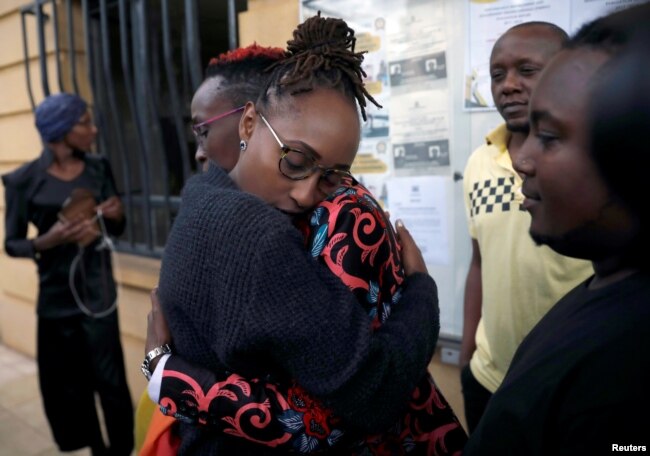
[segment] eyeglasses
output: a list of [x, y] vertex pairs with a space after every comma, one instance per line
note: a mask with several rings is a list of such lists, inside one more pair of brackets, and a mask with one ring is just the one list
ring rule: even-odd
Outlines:
[[244, 110], [245, 106], [242, 106], [218, 115], [202, 122], [197, 124], [192, 125], [192, 130], [198, 142], [201, 146], [203, 141], [206, 137], [209, 130], [208, 130], [207, 126], [216, 121], [223, 118], [238, 112]]
[[280, 172], [286, 177], [292, 180], [302, 180], [311, 176], [314, 172], [321, 171], [321, 175], [319, 181], [319, 189], [326, 194], [331, 194], [343, 183], [344, 179], [354, 179], [350, 172], [347, 170], [335, 168], [328, 168], [318, 164], [311, 154], [288, 146], [282, 142], [277, 134], [263, 114], [258, 112], [259, 115], [267, 127], [280, 147], [282, 153], [278, 164]]

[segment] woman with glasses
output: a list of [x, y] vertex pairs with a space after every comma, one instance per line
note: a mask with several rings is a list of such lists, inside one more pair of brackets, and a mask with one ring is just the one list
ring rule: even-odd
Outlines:
[[[125, 219], [109, 163], [106, 158], [88, 153], [97, 134], [85, 101], [76, 95], [62, 93], [49, 96], [35, 108], [35, 123], [45, 146], [40, 157], [3, 176], [6, 202], [5, 250], [9, 256], [32, 258], [38, 266], [39, 286], [37, 308], [37, 357], [40, 387], [45, 411], [54, 438], [60, 450], [64, 452], [90, 447], [93, 455], [130, 455], [133, 448], [133, 409], [126, 378], [116, 310], [116, 288], [111, 267], [110, 249], [104, 248], [100, 234], [120, 235], [125, 228]], [[95, 404], [95, 391], [101, 401], [110, 447], [105, 448]], [[29, 223], [37, 228], [38, 234], [31, 238], [27, 237]]]
[[[314, 17], [298, 27], [289, 46], [289, 56], [272, 67], [269, 84], [255, 103], [246, 103], [239, 126], [241, 157], [228, 176], [215, 164], [186, 184], [181, 210], [170, 235], [162, 264], [159, 293], [174, 341], [174, 350], [189, 361], [217, 372], [235, 371], [250, 378], [295, 381], [334, 410], [353, 429], [366, 433], [386, 430], [402, 412], [418, 380], [425, 373], [437, 339], [438, 311], [435, 285], [427, 273], [421, 256], [411, 242], [404, 245], [404, 256], [410, 258], [404, 297], [409, 306], [395, 306], [387, 323], [373, 331], [371, 319], [340, 279], [308, 256], [300, 232], [292, 225], [292, 217], [308, 213], [347, 177], [358, 146], [360, 131], [357, 101], [365, 117], [365, 98], [369, 98], [362, 83], [361, 54], [354, 52], [354, 33], [342, 20]], [[231, 437], [208, 432], [193, 425], [180, 423], [180, 454], [263, 454], [265, 449]], [[239, 416], [233, 434], [267, 426], [263, 419]], [[265, 407], [252, 401], [250, 411]]]

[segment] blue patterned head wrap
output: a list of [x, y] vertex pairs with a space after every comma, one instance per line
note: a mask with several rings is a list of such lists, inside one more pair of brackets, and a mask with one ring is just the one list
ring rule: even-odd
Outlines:
[[86, 111], [87, 107], [86, 102], [77, 95], [66, 93], [58, 93], [60, 94], [51, 95], [46, 98], [36, 107], [35, 114], [35, 124], [44, 142], [56, 142], [62, 140], [65, 135], [72, 130], [72, 129]]

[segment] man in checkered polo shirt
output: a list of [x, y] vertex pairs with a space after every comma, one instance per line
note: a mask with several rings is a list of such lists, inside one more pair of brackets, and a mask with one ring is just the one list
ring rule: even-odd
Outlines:
[[465, 287], [464, 324], [461, 351], [461, 379], [467, 425], [470, 433], [474, 430], [490, 397], [501, 383], [517, 347], [529, 331], [556, 301], [593, 272], [590, 263], [562, 256], [545, 246], [538, 248], [528, 233], [531, 217], [522, 207], [521, 178], [511, 166], [528, 134], [528, 102], [542, 69], [567, 39], [566, 32], [551, 23], [527, 22], [510, 28], [495, 43], [490, 60], [491, 90], [496, 107], [505, 122], [487, 135], [485, 144], [476, 149], [469, 158], [464, 174], [464, 191], [470, 236], [472, 240], [472, 256]]

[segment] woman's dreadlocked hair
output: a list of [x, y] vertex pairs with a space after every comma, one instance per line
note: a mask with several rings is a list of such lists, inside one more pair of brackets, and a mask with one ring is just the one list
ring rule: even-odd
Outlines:
[[249, 100], [253, 101], [257, 99], [260, 93], [264, 88], [270, 74], [264, 71], [271, 65], [284, 59], [286, 54], [283, 49], [276, 47], [266, 47], [255, 44], [229, 51], [211, 59], [205, 71], [205, 80], [215, 77], [221, 76], [223, 80], [222, 84], [226, 91], [234, 106], [244, 105]]
[[339, 90], [347, 96], [357, 100], [364, 120], [366, 120], [366, 98], [378, 107], [381, 107], [367, 91], [362, 80], [367, 75], [361, 67], [364, 52], [355, 52], [355, 41], [354, 30], [342, 19], [321, 17], [320, 10], [317, 16], [311, 17], [298, 26], [293, 33], [293, 39], [287, 42], [287, 57], [269, 67], [271, 75], [267, 84], [258, 101], [263, 105], [268, 104], [270, 92], [280, 97], [285, 89], [292, 95], [310, 91], [317, 87], [333, 88]]

